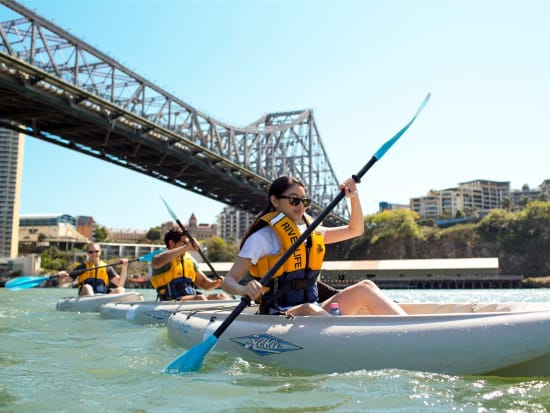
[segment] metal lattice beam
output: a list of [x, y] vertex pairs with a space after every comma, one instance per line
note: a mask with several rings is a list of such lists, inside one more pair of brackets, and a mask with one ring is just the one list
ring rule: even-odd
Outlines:
[[[20, 131], [26, 134], [145, 174], [240, 209], [257, 212], [265, 206], [267, 187], [272, 180], [281, 175], [293, 175], [303, 181], [314, 198], [313, 214], [337, 196], [337, 181], [310, 110], [271, 113], [243, 128], [237, 128], [211, 118], [126, 68], [111, 58], [12, 0], [0, 0], [0, 7], [8, 7], [20, 15], [17, 19], [0, 22], [0, 126]], [[341, 223], [350, 217], [345, 203], [341, 203], [328, 217], [328, 223]]]

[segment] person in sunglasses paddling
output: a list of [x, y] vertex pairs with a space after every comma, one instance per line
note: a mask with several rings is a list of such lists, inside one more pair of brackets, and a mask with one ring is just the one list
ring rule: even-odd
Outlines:
[[[332, 227], [318, 226], [310, 235], [305, 243], [299, 246], [288, 259], [276, 272], [264, 288], [258, 281], [266, 274], [313, 220], [305, 212], [311, 201], [306, 195], [305, 186], [298, 179], [288, 176], [282, 176], [273, 181], [269, 189], [267, 206], [250, 226], [244, 236], [239, 253], [232, 267], [225, 277], [222, 287], [229, 294], [245, 296], [260, 303], [258, 311], [262, 314], [325, 315], [330, 312], [331, 303], [338, 303], [341, 314], [350, 315], [359, 313], [362, 308], [366, 307], [370, 314], [406, 314], [400, 306], [383, 294], [381, 290], [370, 280], [361, 281], [344, 289], [320, 302], [317, 282], [325, 252], [325, 244], [339, 242], [362, 235], [364, 228], [364, 219], [355, 181], [351, 178], [346, 179], [339, 187], [345, 194], [350, 203], [351, 211], [350, 220], [347, 225]], [[254, 278], [244, 285], [239, 282], [248, 272]]]
[[87, 247], [87, 260], [69, 272], [63, 271], [58, 272], [59, 282], [63, 283], [69, 280], [76, 281], [80, 296], [84, 296], [97, 294], [120, 293], [126, 292], [124, 287], [127, 276], [128, 259], [120, 259], [121, 269], [121, 274], [119, 275], [112, 266], [108, 266], [105, 262], [101, 260], [101, 249], [98, 243], [89, 243]]
[[167, 250], [155, 255], [152, 261], [152, 270], [151, 283], [157, 291], [159, 299], [164, 301], [175, 300], [181, 301], [196, 300], [224, 300], [228, 298], [223, 294], [212, 294], [206, 295], [198, 293], [195, 288], [195, 285], [202, 289], [209, 290], [219, 288], [223, 280], [223, 276], [216, 280], [212, 280], [199, 270], [198, 265], [189, 252], [196, 251], [199, 247], [197, 242], [194, 243], [190, 242], [190, 238], [177, 228], [172, 228], [164, 235], [164, 240]]

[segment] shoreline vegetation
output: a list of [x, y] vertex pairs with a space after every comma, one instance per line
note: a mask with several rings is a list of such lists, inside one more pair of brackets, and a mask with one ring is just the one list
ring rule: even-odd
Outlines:
[[550, 273], [550, 201], [532, 201], [522, 211], [512, 212], [501, 209], [494, 209], [477, 223], [459, 224], [445, 228], [425, 224], [415, 212], [406, 209], [380, 212], [365, 217], [365, 232], [362, 236], [341, 245], [327, 248], [327, 259], [355, 260], [360, 259], [378, 260], [395, 259], [466, 258], [499, 257], [500, 275], [521, 275], [534, 284], [546, 284], [550, 282], [546, 278]]
[[[365, 231], [363, 235], [353, 240], [327, 246], [326, 260], [383, 260], [449, 258], [470, 258], [499, 257], [500, 275], [516, 275], [524, 277], [525, 288], [550, 287], [550, 201], [533, 201], [526, 205], [525, 209], [515, 212], [499, 209], [495, 209], [475, 223], [464, 223], [444, 228], [437, 227], [433, 222], [421, 219], [415, 212], [405, 209], [383, 211], [365, 216]], [[237, 245], [217, 237], [200, 241], [211, 262], [232, 262], [238, 251]], [[61, 251], [56, 248], [50, 248], [41, 252], [42, 267], [45, 273], [55, 273], [61, 268], [71, 268], [74, 263], [74, 251]], [[129, 274], [146, 278], [147, 267], [142, 263], [130, 263]]]

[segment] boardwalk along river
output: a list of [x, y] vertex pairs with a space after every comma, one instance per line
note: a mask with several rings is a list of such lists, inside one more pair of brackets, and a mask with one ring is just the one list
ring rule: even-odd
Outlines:
[[[18, 291], [0, 290], [0, 412], [69, 412], [89, 413], [108, 412], [163, 413], [187, 411], [194, 412], [353, 412], [357, 411], [380, 412], [550, 412], [550, 378], [508, 378], [457, 376], [399, 370], [355, 371], [338, 374], [314, 374], [248, 363], [241, 359], [214, 351], [209, 353], [201, 372], [177, 376], [160, 373], [164, 366], [184, 351], [168, 338], [165, 327], [142, 326], [123, 320], [102, 319], [97, 313], [75, 313], [55, 311], [55, 303], [61, 298], [74, 294], [75, 290], [37, 288]], [[550, 301], [550, 289], [517, 290], [385, 290], [393, 299], [403, 302]], [[144, 290], [145, 300], [155, 299], [153, 290]], [[335, 348], [335, 352], [346, 350]]]

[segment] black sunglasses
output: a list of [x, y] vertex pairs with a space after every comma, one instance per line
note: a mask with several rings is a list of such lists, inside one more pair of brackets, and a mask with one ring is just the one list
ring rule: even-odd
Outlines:
[[293, 196], [280, 196], [277, 198], [281, 198], [288, 199], [290, 205], [294, 206], [298, 206], [301, 202], [304, 206], [305, 208], [309, 207], [312, 201], [308, 198], [301, 198]]
[[87, 250], [88, 254], [98, 253], [101, 251], [97, 250], [90, 250], [92, 251], [88, 251]]

